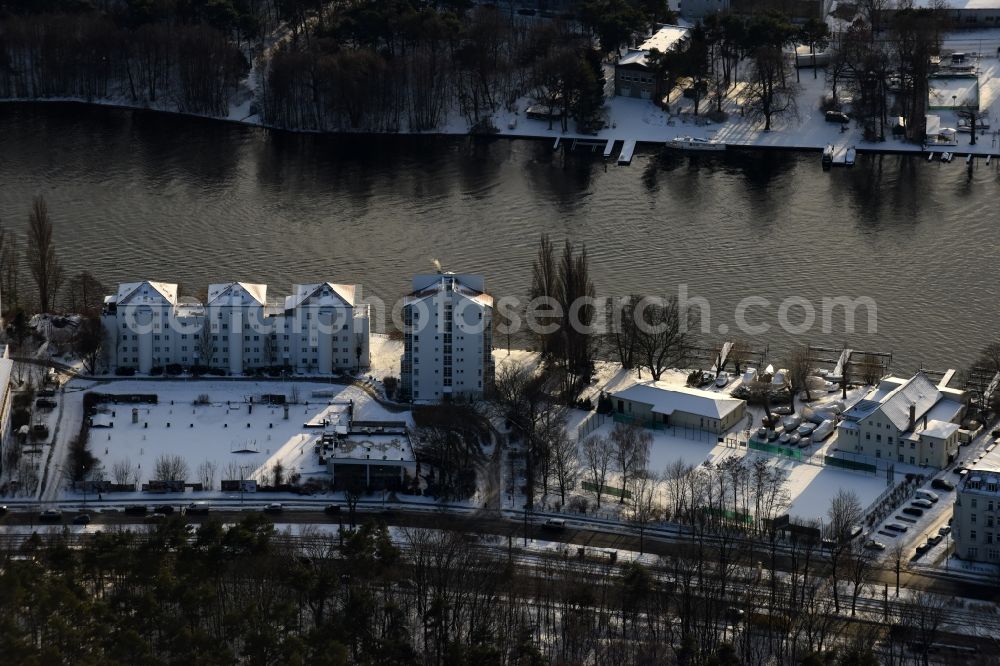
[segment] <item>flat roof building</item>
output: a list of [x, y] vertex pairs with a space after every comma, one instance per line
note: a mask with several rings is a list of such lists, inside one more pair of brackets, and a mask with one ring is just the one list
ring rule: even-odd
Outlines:
[[689, 428], [721, 434], [730, 430], [744, 418], [746, 404], [744, 400], [735, 398], [728, 394], [672, 385], [651, 381], [637, 384], [611, 394], [616, 420], [635, 423], [656, 429], [671, 427]]

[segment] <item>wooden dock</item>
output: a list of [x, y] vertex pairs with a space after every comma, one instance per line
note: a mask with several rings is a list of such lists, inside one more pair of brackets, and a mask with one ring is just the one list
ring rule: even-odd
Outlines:
[[628, 165], [631, 163], [637, 143], [637, 141], [633, 139], [624, 140], [623, 146], [618, 158], [618, 165]]
[[612, 156], [614, 147], [616, 142], [616, 139], [608, 139], [603, 153], [604, 158], [606, 159]]

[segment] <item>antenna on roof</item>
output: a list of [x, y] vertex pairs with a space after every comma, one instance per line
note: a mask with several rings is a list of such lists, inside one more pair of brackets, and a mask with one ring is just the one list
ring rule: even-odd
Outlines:
[[442, 274], [443, 272], [442, 266], [441, 262], [437, 259], [436, 258], [432, 260], [432, 262], [438, 274]]

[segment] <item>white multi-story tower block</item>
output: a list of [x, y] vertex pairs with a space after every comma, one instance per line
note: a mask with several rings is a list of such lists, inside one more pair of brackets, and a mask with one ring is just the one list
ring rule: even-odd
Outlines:
[[419, 275], [413, 278], [411, 294], [405, 297], [403, 306], [404, 352], [401, 362], [401, 394], [415, 402], [429, 402], [479, 399], [491, 389], [494, 376], [494, 365], [492, 355], [492, 326], [493, 298], [485, 292], [485, 282], [483, 276], [446, 274]]

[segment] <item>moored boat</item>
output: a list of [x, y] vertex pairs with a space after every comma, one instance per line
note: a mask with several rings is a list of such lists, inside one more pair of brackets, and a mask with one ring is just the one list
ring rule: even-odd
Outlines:
[[727, 148], [725, 143], [712, 139], [708, 139], [686, 136], [680, 137], [680, 136], [672, 139], [665, 144], [665, 147], [678, 150], [693, 151], [703, 151], [708, 152], [723, 151]]

